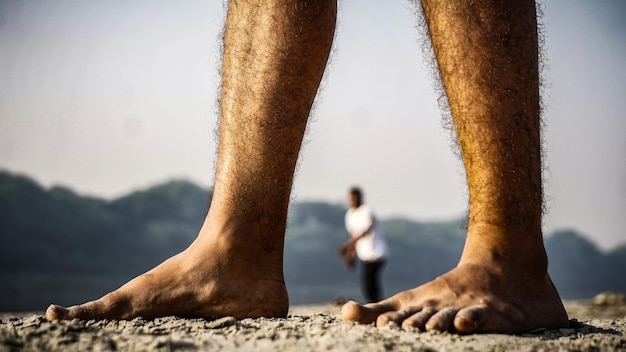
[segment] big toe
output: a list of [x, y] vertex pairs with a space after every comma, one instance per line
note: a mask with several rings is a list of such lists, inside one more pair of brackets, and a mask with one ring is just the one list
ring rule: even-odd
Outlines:
[[359, 323], [368, 324], [377, 320], [378, 316], [386, 312], [394, 310], [388, 303], [384, 302], [374, 303], [362, 305], [354, 301], [349, 301], [341, 308], [341, 316], [343, 320], [359, 322]]
[[86, 313], [90, 310], [85, 309], [85, 305], [80, 305], [68, 307], [65, 307], [58, 305], [51, 304], [47, 309], [45, 315], [46, 319], [50, 321], [59, 320], [71, 320], [76, 318], [85, 320], [89, 320], [91, 318], [90, 314]]
[[84, 320], [99, 319], [124, 319], [129, 311], [129, 303], [112, 292], [102, 298], [79, 305], [68, 307], [64, 307], [54, 304], [48, 307], [45, 315], [47, 320], [51, 321], [56, 320], [65, 320], [80, 319]]
[[368, 322], [366, 318], [369, 314], [368, 315], [369, 310], [355, 301], [349, 301], [342, 306], [341, 311], [341, 316], [343, 320], [360, 322], [363, 323], [368, 323], [374, 321], [375, 317]]
[[47, 309], [45, 313], [45, 315], [46, 319], [50, 321], [59, 320], [66, 320], [71, 319], [73, 318], [69, 318], [69, 311], [67, 308], [57, 305], [51, 304]]

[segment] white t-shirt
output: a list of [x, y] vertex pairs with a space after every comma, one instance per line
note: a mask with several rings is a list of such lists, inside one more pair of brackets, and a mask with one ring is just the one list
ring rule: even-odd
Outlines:
[[359, 236], [373, 225], [372, 230], [366, 235], [357, 241], [356, 246], [356, 252], [359, 258], [363, 261], [376, 261], [385, 258], [388, 253], [388, 247], [384, 236], [380, 230], [372, 209], [368, 206], [364, 204], [355, 209], [351, 208], [346, 212], [345, 219], [346, 229], [351, 236]]

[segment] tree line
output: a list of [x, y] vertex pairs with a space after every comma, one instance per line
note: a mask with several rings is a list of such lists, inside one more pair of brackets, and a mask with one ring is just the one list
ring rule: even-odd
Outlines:
[[[196, 236], [210, 205], [211, 192], [185, 180], [170, 181], [111, 200], [79, 195], [68, 188], [57, 186], [46, 189], [27, 176], [0, 171], [0, 311], [43, 310], [50, 303], [73, 304], [98, 297], [186, 248]], [[285, 277], [293, 304], [323, 302], [340, 297], [360, 299], [357, 273], [346, 270], [336, 254], [337, 247], [347, 239], [343, 222], [345, 205], [320, 202], [296, 202], [291, 205], [285, 242]], [[381, 219], [381, 225], [389, 240], [391, 255], [383, 274], [386, 293], [390, 294], [430, 280], [455, 266], [464, 244], [464, 224], [462, 219], [440, 222], [420, 222], [401, 218]], [[550, 261], [549, 271], [563, 298], [586, 298], [607, 290], [626, 291], [626, 244], [604, 253], [584, 236], [572, 230], [562, 230], [546, 236], [545, 243]]]

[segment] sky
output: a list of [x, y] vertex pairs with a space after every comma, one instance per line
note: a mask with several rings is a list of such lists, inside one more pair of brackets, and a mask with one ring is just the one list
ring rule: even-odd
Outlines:
[[[220, 43], [225, 11], [221, 1], [138, 1], [0, 0], [0, 169], [26, 174], [46, 186], [64, 185], [82, 194], [111, 199], [167, 180], [184, 178], [209, 188], [213, 181], [215, 162]], [[341, 0], [334, 50], [305, 137], [293, 191], [295, 201], [318, 200], [343, 203], [347, 189], [356, 183], [364, 188], [367, 200], [381, 217], [404, 216], [421, 221], [449, 220], [465, 214], [467, 194], [462, 166], [451, 150], [450, 133], [442, 127], [432, 76], [422, 53], [422, 39], [408, 1]], [[546, 234], [557, 229], [574, 229], [594, 240], [604, 250], [626, 242], [626, 24], [626, 2], [619, 0], [551, 0], [543, 5], [545, 105], [546, 200], [549, 211], [544, 220]]]

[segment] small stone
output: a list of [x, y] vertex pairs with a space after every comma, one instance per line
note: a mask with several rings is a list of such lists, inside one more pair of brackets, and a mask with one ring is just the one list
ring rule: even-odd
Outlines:
[[613, 306], [622, 305], [626, 304], [626, 297], [623, 293], [615, 292], [604, 292], [595, 296], [593, 300], [593, 304], [600, 306]]
[[225, 317], [209, 322], [208, 321], [205, 325], [206, 328], [211, 329], [218, 329], [237, 324], [238, 320], [236, 318], [232, 317]]

